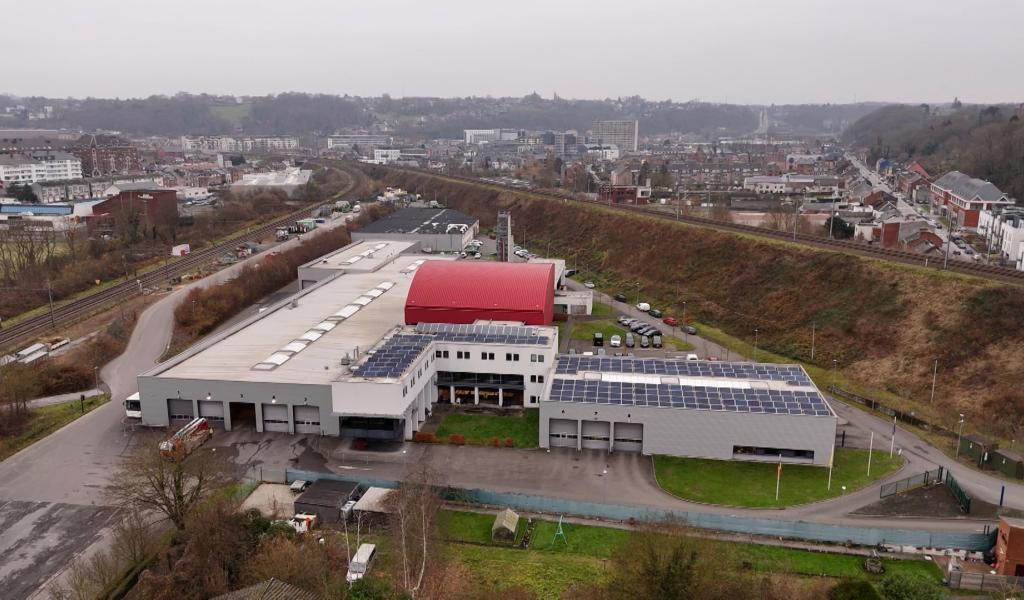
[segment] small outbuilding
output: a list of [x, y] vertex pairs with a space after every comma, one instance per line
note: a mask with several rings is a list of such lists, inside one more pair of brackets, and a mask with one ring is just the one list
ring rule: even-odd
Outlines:
[[369, 514], [386, 515], [392, 513], [387, 500], [393, 490], [387, 488], [377, 487], [369, 487], [361, 496], [353, 508], [354, 512]]
[[511, 509], [507, 508], [498, 512], [491, 529], [491, 540], [497, 542], [514, 543], [516, 535], [519, 519], [519, 515]]
[[1008, 449], [997, 449], [992, 451], [989, 463], [991, 467], [1003, 473], [1008, 476], [1018, 479], [1024, 479], [1024, 456], [1014, 450]]
[[984, 466], [990, 463], [992, 458], [991, 453], [998, 448], [997, 444], [981, 436], [972, 434], [963, 436], [960, 443], [959, 454], [970, 459], [979, 466]]
[[322, 523], [336, 523], [341, 522], [342, 518], [341, 510], [344, 504], [354, 496], [358, 487], [356, 483], [322, 479], [312, 483], [306, 490], [294, 499], [294, 513], [316, 514], [318, 519]]

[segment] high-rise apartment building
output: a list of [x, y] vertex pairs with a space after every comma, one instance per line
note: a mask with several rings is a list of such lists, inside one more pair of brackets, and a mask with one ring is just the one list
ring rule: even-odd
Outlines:
[[605, 120], [594, 122], [591, 134], [591, 142], [602, 145], [616, 145], [620, 152], [638, 152], [638, 120]]

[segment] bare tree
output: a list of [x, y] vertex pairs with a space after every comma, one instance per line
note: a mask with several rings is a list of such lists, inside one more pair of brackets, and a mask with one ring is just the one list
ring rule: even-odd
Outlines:
[[125, 462], [108, 489], [109, 496], [119, 505], [158, 512], [168, 519], [178, 531], [184, 531], [188, 518], [200, 501], [214, 491], [222, 488], [233, 481], [229, 464], [215, 453], [215, 448], [200, 448], [180, 458], [166, 458], [158, 450], [158, 436], [146, 436], [139, 451]]
[[437, 528], [437, 518], [442, 500], [437, 490], [440, 480], [440, 474], [427, 464], [415, 466], [397, 490], [389, 495], [388, 500], [390, 511], [389, 524], [395, 555], [394, 565], [396, 571], [394, 580], [399, 587], [412, 598], [416, 598], [424, 583], [430, 561], [438, 554], [434, 551], [439, 543]]

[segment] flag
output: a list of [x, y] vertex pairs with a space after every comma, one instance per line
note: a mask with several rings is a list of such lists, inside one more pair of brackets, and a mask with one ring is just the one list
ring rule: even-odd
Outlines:
[[780, 461], [777, 467], [777, 477], [780, 476], [781, 476], [782, 470], [782, 462]]

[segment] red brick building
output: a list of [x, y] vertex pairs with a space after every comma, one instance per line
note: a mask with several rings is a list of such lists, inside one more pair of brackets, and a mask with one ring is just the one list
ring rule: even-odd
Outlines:
[[977, 228], [981, 211], [1013, 204], [1012, 200], [993, 184], [987, 181], [971, 177], [959, 171], [950, 171], [931, 184], [932, 203], [956, 221], [960, 227]]
[[651, 195], [651, 188], [646, 186], [626, 185], [613, 185], [603, 184], [600, 189], [599, 194], [599, 199], [603, 202], [614, 204], [646, 204], [650, 203]]
[[1000, 575], [1024, 577], [1024, 520], [1015, 518], [1001, 517], [999, 523], [995, 549], [996, 569]]
[[178, 209], [177, 194], [174, 190], [158, 189], [124, 191], [93, 206], [93, 215], [87, 218], [88, 231], [112, 231], [118, 228], [118, 223], [130, 222], [137, 229], [148, 230], [154, 227], [163, 228], [176, 226], [178, 221]]
[[97, 135], [84, 135], [73, 145], [69, 147], [69, 151], [81, 161], [83, 177], [91, 177], [136, 171], [140, 169], [140, 163], [137, 149], [129, 143], [115, 136]]

